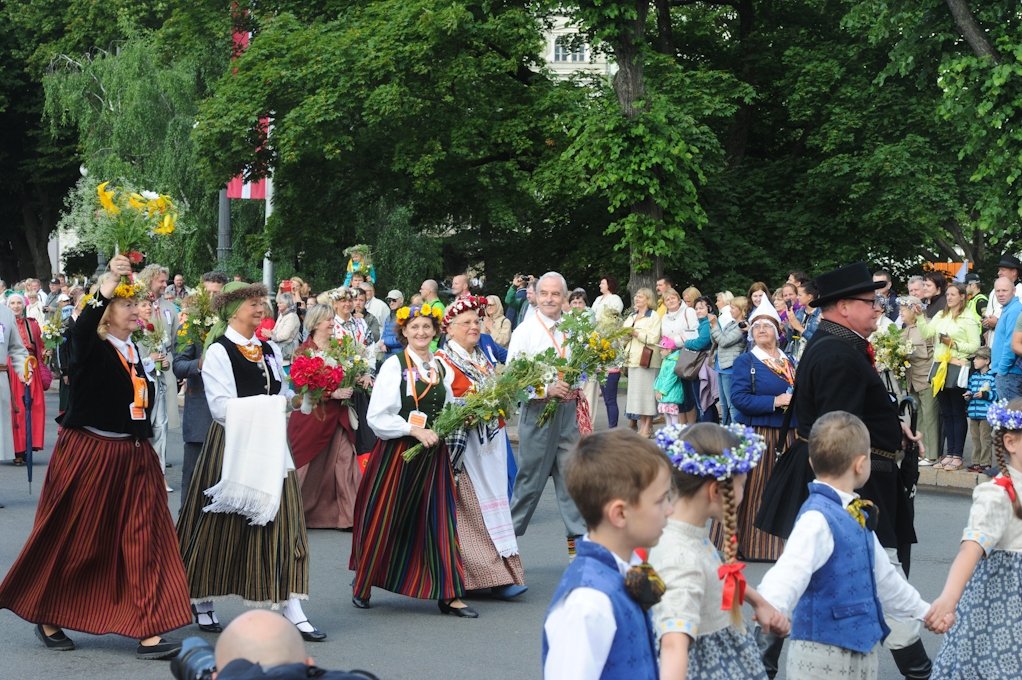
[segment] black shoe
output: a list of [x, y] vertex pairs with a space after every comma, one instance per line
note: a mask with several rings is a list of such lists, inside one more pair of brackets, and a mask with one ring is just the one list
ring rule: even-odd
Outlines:
[[479, 617], [477, 612], [467, 605], [462, 607], [452, 607], [450, 602], [445, 602], [442, 600], [438, 600], [438, 609], [444, 614], [451, 614], [457, 617], [474, 619]]
[[353, 595], [352, 598], [352, 603], [356, 608], [363, 609], [367, 609], [371, 608], [370, 597], [363, 598]]
[[140, 643], [137, 647], [136, 652], [136, 658], [146, 660], [162, 660], [169, 659], [177, 655], [182, 646], [181, 642], [162, 637], [157, 644], [149, 646], [145, 646]]
[[37, 624], [35, 628], [35, 635], [42, 641], [46, 648], [58, 651], [68, 651], [76, 649], [73, 641], [65, 635], [63, 631], [59, 630], [52, 635], [46, 635], [41, 624]]
[[[299, 632], [304, 640], [310, 642], [319, 642], [327, 639], [327, 635], [319, 630], [319, 629], [313, 626], [313, 630], [309, 633], [298, 628]], [[308, 623], [308, 620], [293, 624], [297, 627], [302, 623]]]
[[932, 664], [921, 640], [917, 639], [914, 643], [904, 648], [890, 651], [901, 675], [907, 680], [927, 680], [931, 676]]
[[[222, 626], [214, 617], [215, 612], [211, 610], [208, 612], [198, 613], [194, 604], [191, 607], [195, 620], [196, 625], [204, 632], [218, 633], [222, 632], [223, 628]], [[209, 616], [211, 623], [207, 624], [200, 623], [199, 617], [203, 615]]]

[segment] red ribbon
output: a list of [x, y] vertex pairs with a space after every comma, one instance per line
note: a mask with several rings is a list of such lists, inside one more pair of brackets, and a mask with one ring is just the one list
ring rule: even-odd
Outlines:
[[581, 390], [575, 390], [571, 393], [576, 399], [577, 406], [576, 411], [576, 418], [580, 436], [587, 436], [593, 432], [593, 428], [589, 402], [583, 394]]
[[724, 581], [723, 587], [722, 610], [731, 610], [735, 608], [735, 597], [739, 608], [744, 602], [746, 586], [746, 581], [742, 571], [746, 565], [740, 561], [735, 563], [723, 564], [718, 568], [718, 578]]
[[875, 353], [875, 349], [871, 342], [867, 342], [866, 351], [871, 364], [875, 369], [876, 366]]
[[1005, 489], [1010, 499], [1014, 503], [1016, 500], [1016, 492], [1014, 488], [1013, 483], [1010, 477], [1000, 476], [993, 480], [993, 484], [1000, 486]]

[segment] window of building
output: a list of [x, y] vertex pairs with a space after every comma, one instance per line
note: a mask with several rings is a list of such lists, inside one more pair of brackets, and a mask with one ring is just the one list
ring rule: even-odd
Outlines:
[[575, 35], [564, 35], [556, 38], [554, 48], [554, 62], [563, 63], [584, 63], [588, 62], [588, 46]]

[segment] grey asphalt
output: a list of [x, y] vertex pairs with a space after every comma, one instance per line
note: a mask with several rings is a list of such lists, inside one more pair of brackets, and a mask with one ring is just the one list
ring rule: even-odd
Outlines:
[[[364, 668], [388, 680], [485, 678], [532, 679], [541, 677], [540, 646], [542, 624], [550, 598], [566, 563], [563, 529], [550, 483], [520, 547], [530, 590], [515, 603], [479, 598], [470, 602], [481, 613], [478, 620], [463, 620], [439, 614], [435, 602], [413, 600], [374, 589], [372, 610], [360, 611], [350, 604], [351, 571], [347, 570], [351, 533], [321, 530], [310, 531], [311, 567], [311, 595], [305, 609], [311, 621], [329, 635], [327, 642], [306, 644], [309, 654], [323, 667], [334, 669]], [[48, 652], [34, 636], [32, 626], [6, 610], [0, 612], [0, 680], [19, 678], [128, 680], [170, 678], [169, 663], [134, 659], [135, 641], [115, 636], [92, 636], [68, 631], [79, 647], [73, 652]], [[914, 550], [911, 581], [928, 601], [939, 594], [968, 516], [970, 497], [925, 491], [917, 498], [917, 530], [921, 543]], [[0, 574], [6, 574], [30, 531], [56, 429], [50, 419], [45, 450], [37, 455], [32, 495], [28, 491], [25, 468], [0, 465], [0, 525]], [[179, 431], [170, 432], [168, 480], [178, 490], [182, 450]], [[239, 599], [219, 604], [218, 613], [224, 623], [246, 610]], [[881, 652], [880, 678], [895, 680], [900, 678], [888, 652]], [[216, 636], [190, 626], [173, 633], [177, 637], [198, 635], [215, 645]], [[750, 563], [745, 572], [754, 586], [768, 565]], [[923, 643], [934, 657], [942, 639], [924, 631]], [[169, 495], [168, 505], [176, 517], [181, 490]], [[55, 392], [48, 395], [48, 414], [55, 413]], [[601, 408], [596, 427], [606, 422]]]

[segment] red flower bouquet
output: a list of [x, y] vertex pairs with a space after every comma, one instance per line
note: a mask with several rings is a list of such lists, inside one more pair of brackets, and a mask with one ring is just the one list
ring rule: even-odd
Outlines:
[[305, 352], [294, 356], [291, 365], [291, 379], [297, 390], [303, 397], [301, 409], [302, 413], [309, 414], [324, 396], [334, 392], [340, 385], [344, 376], [343, 368], [332, 358], [321, 352]]

